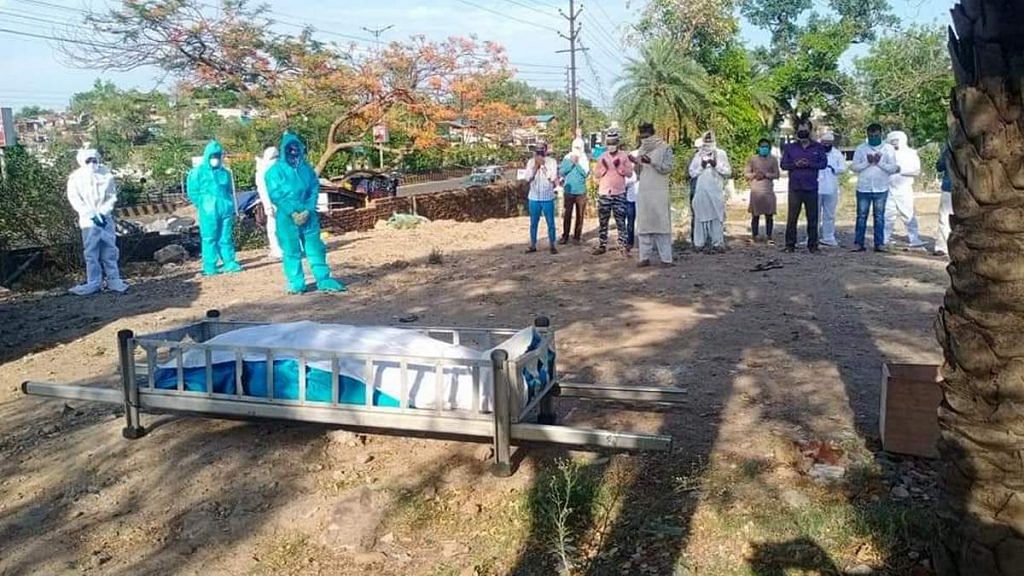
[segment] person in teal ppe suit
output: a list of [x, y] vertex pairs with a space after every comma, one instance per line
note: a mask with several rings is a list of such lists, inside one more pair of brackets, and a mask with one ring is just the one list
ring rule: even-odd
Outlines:
[[196, 207], [202, 243], [203, 274], [209, 276], [221, 273], [230, 273], [239, 272], [243, 269], [237, 261], [233, 237], [233, 230], [235, 215], [235, 204], [231, 174], [223, 165], [223, 147], [215, 140], [211, 140], [205, 148], [202, 162], [189, 172], [187, 182], [187, 195]]
[[344, 284], [332, 278], [326, 260], [326, 248], [321, 238], [319, 220], [316, 209], [319, 192], [319, 179], [311, 165], [307, 162], [305, 147], [294, 133], [286, 132], [282, 137], [279, 149], [279, 158], [267, 171], [265, 176], [268, 195], [276, 210], [276, 219], [279, 245], [282, 251], [282, 265], [287, 283], [287, 291], [292, 294], [305, 292], [306, 282], [302, 264], [303, 252], [308, 260], [318, 290], [330, 292], [346, 291]]

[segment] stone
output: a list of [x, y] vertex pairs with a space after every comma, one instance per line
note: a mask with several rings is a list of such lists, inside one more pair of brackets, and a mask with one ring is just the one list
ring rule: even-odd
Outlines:
[[159, 265], [175, 264], [179, 264], [183, 262], [188, 258], [188, 254], [185, 248], [178, 244], [171, 244], [157, 251], [153, 254], [153, 258]]
[[811, 468], [808, 474], [816, 481], [823, 483], [837, 482], [843, 479], [846, 473], [846, 468], [841, 466], [834, 466], [823, 464], [814, 464]]
[[375, 456], [371, 454], [367, 454], [360, 459], [360, 463], [363, 464], [368, 464], [372, 462], [375, 458]]
[[337, 501], [330, 513], [326, 528], [321, 535], [321, 541], [326, 548], [358, 552], [365, 552], [371, 549], [376, 539], [376, 533], [384, 517], [384, 510], [372, 491], [364, 486], [349, 491]]
[[782, 490], [780, 495], [783, 501], [790, 507], [794, 509], [802, 509], [810, 504], [810, 499], [802, 493], [792, 489]]
[[442, 556], [446, 558], [451, 558], [468, 552], [469, 550], [467, 545], [457, 542], [445, 542], [442, 546]]
[[395, 539], [394, 532], [389, 532], [379, 539], [379, 542], [382, 544], [388, 545], [393, 543]]
[[852, 576], [859, 576], [870, 575], [875, 574], [875, 570], [871, 567], [865, 564], [861, 564], [847, 571], [846, 574]]
[[910, 493], [905, 487], [901, 486], [896, 486], [891, 490], [890, 494], [894, 499], [901, 500], [905, 499], [910, 497]]

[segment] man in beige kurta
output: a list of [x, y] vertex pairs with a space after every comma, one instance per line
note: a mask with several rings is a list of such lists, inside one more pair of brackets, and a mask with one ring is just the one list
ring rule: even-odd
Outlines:
[[669, 195], [670, 177], [673, 168], [674, 160], [671, 148], [660, 138], [656, 136], [653, 123], [642, 123], [639, 128], [641, 143], [640, 147], [631, 159], [634, 161], [638, 177], [636, 234], [639, 241], [639, 266], [643, 267], [651, 265], [651, 259], [656, 253], [662, 265], [671, 265], [673, 261], [671, 227], [671, 207]]

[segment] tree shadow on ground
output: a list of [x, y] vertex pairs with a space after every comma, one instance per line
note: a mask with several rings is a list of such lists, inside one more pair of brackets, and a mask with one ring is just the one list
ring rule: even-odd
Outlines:
[[55, 297], [48, 295], [26, 295], [0, 301], [0, 318], [5, 319], [0, 325], [0, 366], [30, 353], [41, 352], [62, 343], [68, 343], [127, 317], [161, 311], [167, 308], [189, 308], [200, 292], [200, 283], [192, 272], [183, 272], [159, 278], [138, 281], [124, 294], [106, 292], [86, 297], [63, 294]]
[[[899, 272], [932, 277], [936, 270], [903, 256], [785, 255], [752, 246], [719, 256], [684, 254], [677, 269], [643, 270], [612, 254], [592, 259], [582, 247], [524, 261], [519, 243], [478, 251], [454, 251], [441, 266], [410, 265], [356, 270], [367, 286], [396, 284], [399, 290], [355, 290], [344, 296], [321, 294], [229, 306], [222, 310], [225, 319], [283, 321], [300, 319], [381, 325], [413, 308], [423, 308], [423, 324], [468, 324], [475, 327], [520, 327], [532, 324], [529, 312], [551, 317], [558, 332], [562, 378], [602, 383], [664, 385], [686, 390], [690, 403], [647, 409], [628, 418], [616, 411], [623, 403], [602, 409], [587, 401], [559, 400], [559, 412], [566, 424], [620, 429], [627, 421], [646, 431], [672, 435], [677, 441], [672, 453], [628, 455], [624, 469], [592, 462], [582, 473], [604, 479], [621, 487], [613, 514], [599, 515], [584, 502], [576, 533], [600, 533], [581, 568], [591, 574], [649, 573], [670, 575], [688, 563], [686, 551], [701, 494], [680, 484], [711, 459], [716, 447], [744, 441], [743, 414], [772, 428], [797, 429], [809, 436], [834, 434], [844, 419], [856, 423], [861, 437], [870, 436], [876, 414], [879, 368], [884, 353], [875, 340], [895, 341], [885, 351], [932, 349], [912, 336], [932, 321], [928, 309], [938, 306], [932, 290], [911, 290], [872, 271], [897, 259]], [[192, 431], [178, 423], [162, 427], [147, 443], [174, 436], [159, 472], [127, 477], [135, 494], [120, 514], [129, 515], [147, 494], [194, 498], [196, 508], [219, 499], [219, 494], [188, 495], [194, 484], [186, 481], [212, 463], [223, 462], [217, 477], [230, 478], [234, 493], [259, 492], [263, 487], [247, 484], [245, 470], [276, 450], [305, 450], [323, 432], [316, 428], [266, 424], [201, 426]], [[9, 538], [3, 547], [20, 553], [5, 566], [31, 572], [46, 556], [44, 542], [30, 543], [29, 532], [75, 516], [69, 504], [58, 503], [37, 526], [22, 526], [42, 506], [51, 506], [55, 495], [50, 493], [9, 510], [0, 534]], [[530, 508], [531, 531], [509, 573], [546, 575], [558, 566], [550, 548], [543, 505]], [[190, 566], [228, 541], [210, 535], [182, 557], [179, 538], [171, 538], [125, 566], [122, 573], [142, 573], [183, 561]], [[542, 483], [554, 461], [568, 455], [560, 449], [536, 450], [542, 472], [529, 490], [529, 501], [536, 501], [549, 491]], [[230, 526], [224, 539], [239, 538], [269, 519], [264, 511], [254, 511]], [[282, 470], [273, 506], [303, 482], [303, 470]], [[786, 268], [769, 272], [749, 273], [752, 261], [779, 259]], [[884, 318], [908, 318], [926, 313], [927, 318], [886, 333]], [[119, 520], [113, 515], [75, 528], [76, 533], [95, 531]], [[32, 477], [31, 459], [4, 473], [5, 478]], [[846, 296], [837, 304], [813, 296], [820, 285]], [[71, 477], [86, 482], [96, 473], [73, 461]], [[111, 458], [131, 452], [120, 438], [110, 438]], [[840, 274], [839, 259], [856, 259], [852, 273]], [[100, 415], [80, 435], [100, 433]], [[249, 443], [256, 430], [268, 439], [258, 447]], [[834, 406], [848, 406], [849, 412], [835, 419]], [[835, 377], [843, 383], [839, 390], [826, 384]], [[711, 266], [724, 273], [704, 274]], [[113, 424], [103, 432], [114, 436]]]

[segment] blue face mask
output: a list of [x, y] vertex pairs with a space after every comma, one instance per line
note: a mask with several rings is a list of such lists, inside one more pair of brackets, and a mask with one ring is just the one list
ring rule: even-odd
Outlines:
[[769, 146], [760, 146], [758, 149], [758, 154], [762, 157], [768, 157], [771, 151]]
[[868, 141], [869, 145], [876, 147], [881, 145], [883, 141], [882, 137], [880, 136], [869, 136]]

